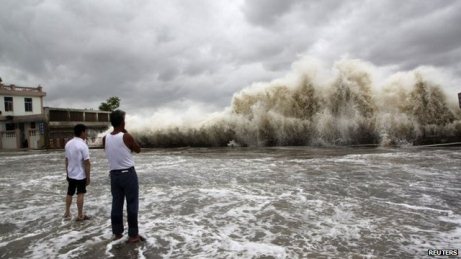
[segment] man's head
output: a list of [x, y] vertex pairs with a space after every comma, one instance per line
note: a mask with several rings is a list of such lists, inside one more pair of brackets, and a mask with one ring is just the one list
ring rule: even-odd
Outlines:
[[120, 127], [124, 127], [125, 121], [125, 112], [121, 110], [115, 110], [110, 114], [110, 118], [111, 124], [114, 128]]
[[81, 137], [79, 138], [85, 139], [86, 137], [86, 133], [87, 127], [83, 124], [76, 124], [78, 125], [74, 126], [74, 135], [77, 137]]

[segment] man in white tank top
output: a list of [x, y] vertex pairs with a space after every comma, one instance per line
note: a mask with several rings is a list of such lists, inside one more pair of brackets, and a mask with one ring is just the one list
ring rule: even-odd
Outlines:
[[139, 195], [139, 188], [137, 175], [134, 166], [133, 152], [140, 153], [140, 147], [129, 133], [125, 129], [125, 111], [117, 110], [110, 113], [110, 120], [114, 130], [103, 138], [103, 144], [108, 161], [110, 170], [112, 201], [111, 219], [112, 229], [114, 236], [114, 240], [122, 238], [124, 230], [123, 215], [123, 206], [125, 198], [127, 203], [128, 237], [129, 235], [128, 243], [135, 243], [143, 240], [138, 231], [138, 217]]

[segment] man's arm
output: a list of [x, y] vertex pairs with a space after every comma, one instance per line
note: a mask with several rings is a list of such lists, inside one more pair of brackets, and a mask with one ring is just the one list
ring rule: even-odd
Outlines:
[[65, 161], [65, 166], [66, 178], [67, 180], [68, 174], [68, 159], [66, 156]]
[[102, 146], [104, 150], [105, 148], [105, 142], [106, 136], [104, 136], [102, 140]]
[[125, 134], [123, 136], [123, 140], [126, 146], [133, 152], [140, 153], [141, 149], [139, 145], [129, 133], [125, 132]]
[[84, 166], [86, 177], [86, 185], [89, 185], [91, 180], [90, 179], [90, 174], [91, 164], [89, 159], [85, 160], [84, 161]]
[[88, 146], [86, 146], [80, 151], [83, 153], [81, 153], [83, 160], [84, 169], [86, 177], [86, 185], [89, 185], [91, 180], [90, 173], [91, 166], [90, 161], [90, 155]]

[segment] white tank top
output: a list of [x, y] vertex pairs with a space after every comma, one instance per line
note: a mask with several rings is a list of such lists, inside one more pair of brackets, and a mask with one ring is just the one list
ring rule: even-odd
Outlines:
[[108, 160], [110, 170], [118, 170], [125, 169], [135, 166], [134, 161], [132, 153], [130, 149], [126, 145], [123, 140], [124, 133], [120, 132], [114, 135], [108, 133], [105, 138], [105, 150], [106, 156]]

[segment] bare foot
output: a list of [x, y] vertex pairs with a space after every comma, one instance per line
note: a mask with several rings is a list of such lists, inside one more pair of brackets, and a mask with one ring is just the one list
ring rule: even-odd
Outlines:
[[138, 235], [133, 237], [129, 237], [129, 239], [125, 242], [130, 243], [137, 243], [143, 241], [145, 241], [145, 238], [141, 237], [143, 236]]
[[85, 215], [81, 217], [79, 217], [75, 220], [77, 221], [81, 221], [88, 220], [91, 218], [89, 216]]
[[71, 215], [66, 213], [63, 215], [63, 219], [66, 220], [70, 220], [71, 219]]
[[124, 236], [121, 234], [114, 234], [113, 242], [114, 241], [115, 241], [120, 239]]

